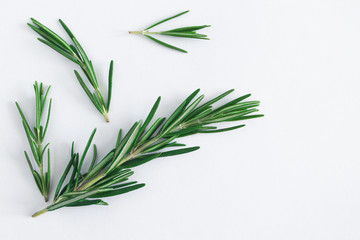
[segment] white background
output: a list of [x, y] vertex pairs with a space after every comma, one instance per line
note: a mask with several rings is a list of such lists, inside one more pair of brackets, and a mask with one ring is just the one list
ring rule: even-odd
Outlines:
[[[136, 1], [88, 1], [2, 0], [0, 8], [0, 61], [1, 77], [0, 100], [1, 117], [0, 160], [0, 239], [154, 239], [158, 240], [239, 239], [243, 240], [360, 239], [360, 155], [359, 151], [360, 95], [360, 0], [306, 0], [296, 1], [276, 0], [170, 1], [166, 0]], [[14, 101], [19, 101], [30, 121], [34, 120], [34, 108], [32, 83], [36, 80], [52, 85], [53, 110], [47, 141], [51, 143], [53, 166], [53, 185], [57, 182], [61, 171], [68, 160], [71, 141], [76, 140], [78, 152], [82, 150], [93, 128], [99, 128], [95, 140], [102, 155], [113, 147], [118, 128], [128, 129], [134, 121], [144, 118], [158, 95], [164, 97], [158, 115], [168, 115], [190, 92], [200, 87], [208, 99], [232, 88], [237, 89], [232, 98], [251, 92], [253, 100], [261, 100], [260, 111], [265, 114], [264, 118], [248, 121], [246, 128], [222, 134], [192, 136], [183, 140], [190, 146], [201, 145], [200, 151], [186, 155], [157, 160], [135, 169], [134, 179], [147, 184], [146, 188], [108, 200], [111, 205], [61, 209], [34, 219], [30, 217], [32, 213], [46, 206], [37, 190], [23, 155], [23, 149], [29, 150]], [[106, 124], [80, 88], [73, 74], [74, 64], [36, 40], [37, 36], [26, 24], [31, 16], [65, 36], [57, 19], [62, 18], [70, 27], [93, 61], [102, 86], [106, 86], [108, 66], [110, 59], [115, 60], [114, 92], [110, 115], [110, 124]], [[165, 38], [170, 42], [188, 50], [190, 54], [182, 54], [156, 44], [143, 37], [128, 35], [127, 30], [139, 30], [156, 21], [187, 9], [191, 12], [158, 28], [163, 29], [192, 25], [211, 24], [212, 28], [202, 31], [210, 36], [210, 41]]]

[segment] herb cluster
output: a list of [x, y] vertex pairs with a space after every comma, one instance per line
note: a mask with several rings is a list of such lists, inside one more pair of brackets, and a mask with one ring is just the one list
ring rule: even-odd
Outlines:
[[[144, 121], [136, 121], [124, 137], [120, 129], [114, 148], [98, 161], [96, 144], [94, 147], [94, 153], [89, 168], [84, 171], [83, 167], [86, 155], [91, 145], [96, 129], [92, 133], [82, 154], [75, 153], [73, 143], [71, 151], [71, 158], [59, 182], [55, 193], [54, 202], [46, 208], [34, 214], [33, 217], [64, 207], [69, 207], [91, 205], [108, 205], [101, 198], [127, 193], [142, 187], [146, 184], [140, 184], [135, 181], [128, 181], [130, 176], [134, 173], [131, 168], [144, 164], [154, 159], [188, 153], [199, 149], [199, 147], [186, 147], [175, 139], [199, 133], [212, 133], [228, 131], [244, 127], [244, 123], [226, 128], [218, 129], [214, 124], [225, 122], [236, 122], [264, 116], [260, 114], [252, 114], [258, 111], [259, 101], [243, 101], [251, 96], [249, 94], [239, 97], [216, 108], [212, 105], [234, 91], [232, 89], [200, 105], [205, 95], [198, 96], [199, 88], [183, 101], [168, 118], [160, 117], [153, 121], [155, 114], [160, 103], [160, 96]], [[64, 186], [64, 181], [68, 178], [68, 182]], [[170, 148], [174, 149], [164, 151]]]
[[[96, 129], [92, 133], [82, 153], [76, 152], [74, 142], [71, 148], [70, 159], [57, 185], [52, 203], [45, 208], [35, 213], [33, 217], [65, 207], [72, 207], [92, 205], [108, 205], [102, 198], [123, 194], [144, 187], [145, 184], [129, 180], [134, 173], [133, 168], [158, 158], [184, 154], [199, 150], [198, 146], [188, 147], [177, 140], [181, 138], [200, 133], [215, 133], [229, 131], [244, 127], [243, 123], [224, 128], [218, 128], [218, 123], [228, 123], [241, 122], [248, 119], [263, 117], [261, 114], [254, 114], [258, 111], [259, 101], [248, 101], [250, 94], [238, 97], [217, 107], [213, 106], [235, 90], [232, 89], [204, 103], [204, 95], [199, 95], [200, 89], [197, 89], [186, 98], [174, 111], [169, 117], [155, 117], [161, 98], [157, 99], [145, 120], [136, 121], [125, 135], [120, 128], [114, 147], [104, 156], [99, 158], [96, 144], [92, 144]], [[82, 88], [98, 111], [102, 114], [107, 122], [109, 121], [109, 113], [112, 93], [113, 61], [110, 62], [106, 101], [103, 95], [92, 62], [88, 57], [83, 48], [70, 30], [63, 21], [59, 20], [63, 28], [70, 38], [72, 43], [67, 42], [57, 34], [44, 25], [32, 18], [28, 25], [41, 36], [38, 40], [56, 51], [79, 66], [88, 82], [83, 81], [82, 74], [75, 70], [75, 75]], [[43, 117], [50, 87], [44, 88], [43, 84], [35, 82], [34, 86], [35, 94], [36, 118], [35, 126], [31, 127], [18, 103], [16, 103], [30, 147], [35, 165], [26, 151], [25, 156], [36, 183], [45, 200], [48, 201], [51, 188], [50, 181], [50, 152], [48, 143], [44, 145], [44, 140], [49, 124], [52, 100], [49, 101], [46, 121]], [[141, 34], [158, 43], [169, 48], [186, 53], [187, 51], [159, 40], [150, 35], [163, 35], [167, 36], [208, 40], [207, 35], [196, 32], [211, 25], [190, 26], [155, 32], [149, 30], [163, 23], [190, 12], [186, 11], [160, 21], [148, 27], [142, 31], [129, 31], [133, 34]], [[94, 154], [87, 160], [91, 146]], [[86, 161], [90, 161], [87, 165]]]

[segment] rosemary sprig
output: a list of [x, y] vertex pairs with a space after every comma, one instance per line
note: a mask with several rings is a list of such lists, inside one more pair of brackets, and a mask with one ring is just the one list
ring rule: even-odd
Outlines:
[[74, 70], [77, 79], [83, 89], [93, 104], [96, 108], [104, 117], [107, 123], [109, 122], [108, 111], [109, 113], [111, 99], [112, 89], [113, 61], [110, 62], [109, 72], [108, 77], [108, 93], [106, 103], [102, 95], [97, 78], [92, 62], [88, 57], [86, 53], [83, 48], [70, 30], [61, 19], [58, 20], [71, 39], [74, 45], [68, 43], [64, 40], [58, 35], [47, 27], [42, 24], [35, 19], [31, 18], [33, 24], [28, 23], [29, 26], [43, 38], [38, 38], [39, 41], [50, 47], [62, 55], [78, 65], [82, 70], [91, 86], [88, 86], [84, 81], [78, 71]]
[[[89, 168], [84, 171], [83, 166], [86, 155], [91, 145], [96, 129], [92, 133], [83, 153], [80, 155], [74, 152], [74, 144], [72, 145], [71, 158], [58, 184], [55, 194], [53, 203], [44, 209], [34, 214], [33, 217], [64, 207], [92, 205], [108, 205], [101, 198], [118, 195], [138, 189], [146, 184], [140, 184], [135, 181], [127, 181], [133, 172], [130, 168], [138, 166], [157, 158], [189, 153], [200, 148], [198, 147], [188, 147], [175, 141], [178, 138], [199, 133], [212, 133], [228, 131], [244, 127], [245, 124], [219, 129], [211, 124], [226, 122], [235, 122], [264, 116], [251, 113], [258, 112], [259, 101], [243, 101], [251, 96], [249, 94], [239, 97], [214, 109], [212, 105], [234, 91], [232, 89], [201, 105], [204, 95], [198, 96], [199, 88], [182, 102], [169, 118], [157, 118], [150, 126], [160, 102], [160, 96], [156, 101], [145, 121], [136, 121], [124, 137], [120, 128], [115, 147], [99, 161], [97, 161], [97, 148], [94, 144], [94, 154]], [[64, 185], [65, 178], [69, 178], [68, 182]], [[163, 151], [169, 148], [176, 148], [172, 150]]]
[[182, 52], [187, 53], [187, 51], [159, 40], [150, 35], [163, 35], [176, 37], [191, 38], [198, 39], [209, 40], [208, 36], [204, 34], [200, 34], [195, 31], [208, 27], [212, 26], [210, 25], [193, 26], [177, 28], [169, 30], [163, 31], [148, 31], [151, 29], [156, 26], [175, 18], [176, 18], [189, 12], [189, 10], [182, 12], [173, 16], [162, 20], [148, 27], [141, 31], [129, 31], [130, 34], [141, 34], [147, 37], [155, 42], [160, 44], [166, 47]]
[[[34, 169], [34, 167], [30, 160], [28, 153], [24, 150], [25, 157], [27, 161], [37, 186], [46, 201], [48, 201], [49, 192], [50, 186], [50, 151], [48, 147], [50, 143], [47, 143], [43, 148], [43, 142], [48, 128], [51, 110], [52, 99], [50, 99], [47, 116], [45, 127], [41, 124], [45, 107], [47, 101], [47, 97], [50, 89], [50, 85], [47, 89], [44, 89], [43, 84], [35, 82], [34, 86], [35, 94], [36, 116], [36, 122], [33, 131], [30, 126], [20, 106], [17, 101], [16, 104], [17, 108], [22, 119], [23, 126], [28, 140], [33, 157], [39, 170]], [[44, 164], [44, 159], [46, 154], [47, 149], [47, 169]]]

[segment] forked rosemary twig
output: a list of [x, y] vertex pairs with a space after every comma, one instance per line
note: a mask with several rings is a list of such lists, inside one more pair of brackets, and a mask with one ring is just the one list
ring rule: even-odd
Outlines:
[[[74, 144], [71, 153], [71, 158], [57, 186], [53, 203], [44, 209], [34, 214], [33, 217], [64, 207], [92, 205], [108, 205], [101, 198], [122, 194], [145, 186], [134, 181], [126, 182], [133, 173], [129, 168], [138, 166], [159, 157], [165, 157], [187, 153], [197, 150], [199, 147], [178, 148], [186, 145], [174, 141], [178, 138], [199, 133], [211, 133], [228, 131], [243, 127], [243, 124], [221, 129], [210, 125], [223, 122], [235, 122], [264, 116], [262, 115], [251, 114], [258, 111], [259, 101], [244, 101], [250, 94], [239, 97], [213, 110], [213, 104], [229, 94], [234, 90], [228, 91], [209, 101], [200, 105], [204, 95], [196, 97], [200, 90], [196, 90], [184, 101], [180, 105], [168, 119], [158, 118], [150, 125], [160, 102], [160, 96], [156, 101], [145, 121], [136, 122], [123, 138], [120, 129], [115, 146], [107, 155], [97, 162], [97, 150], [94, 144], [94, 155], [88, 169], [83, 171], [84, 160], [89, 149], [96, 130], [93, 131], [82, 155], [74, 152]], [[167, 148], [177, 148], [174, 150], [163, 151]], [[64, 180], [69, 177], [68, 183], [64, 185]], [[71, 168], [73, 172], [69, 175]]]
[[[16, 102], [17, 108], [21, 117], [24, 128], [30, 147], [33, 157], [39, 170], [39, 171], [36, 170], [30, 160], [28, 153], [24, 151], [25, 156], [28, 163], [33, 176], [38, 187], [41, 193], [44, 197], [45, 201], [49, 201], [48, 200], [50, 185], [50, 150], [48, 149], [49, 143], [43, 146], [43, 141], [45, 137], [48, 127], [50, 117], [51, 109], [52, 99], [50, 99], [47, 116], [45, 127], [41, 124], [45, 107], [47, 101], [47, 97], [50, 89], [50, 85], [45, 91], [41, 82], [39, 86], [39, 84], [35, 81], [34, 88], [35, 92], [36, 114], [36, 123], [33, 131], [31, 128], [23, 112], [20, 107], [20, 105]], [[47, 170], [44, 164], [44, 160], [46, 153], [47, 148]]]
[[191, 38], [207, 40], [209, 40], [208, 36], [204, 34], [200, 34], [195, 31], [200, 30], [207, 27], [210, 27], [210, 25], [193, 26], [185, 27], [178, 28], [164, 31], [148, 31], [152, 28], [165, 22], [185, 14], [189, 12], [189, 10], [182, 12], [173, 16], [160, 21], [148, 27], [141, 31], [129, 31], [130, 34], [141, 34], [158, 43], [166, 47], [182, 52], [187, 53], [187, 51], [159, 40], [150, 35], [163, 35], [176, 37]]
[[28, 24], [33, 30], [39, 34], [43, 38], [38, 38], [39, 41], [47, 45], [62, 55], [78, 65], [83, 71], [91, 86], [92, 90], [90, 90], [87, 84], [86, 85], [79, 73], [75, 70], [74, 70], [76, 77], [80, 84], [83, 89], [91, 101], [96, 108], [104, 117], [107, 123], [109, 120], [108, 114], [110, 106], [112, 90], [113, 62], [112, 60], [109, 68], [108, 83], [108, 90], [107, 101], [106, 103], [101, 93], [99, 85], [95, 71], [92, 63], [87, 56], [84, 50], [78, 41], [70, 30], [61, 19], [59, 19], [60, 23], [71, 39], [74, 45], [68, 43], [64, 40], [58, 35], [54, 32], [39, 22], [32, 18], [31, 18], [33, 25], [29, 23]]

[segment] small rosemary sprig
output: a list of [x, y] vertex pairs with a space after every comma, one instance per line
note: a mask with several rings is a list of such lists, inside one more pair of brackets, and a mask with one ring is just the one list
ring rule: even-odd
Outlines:
[[[99, 161], [97, 161], [97, 148], [94, 144], [94, 153], [89, 168], [83, 172], [84, 161], [92, 142], [96, 129], [92, 133], [82, 155], [74, 152], [74, 144], [72, 145], [71, 158], [58, 184], [55, 194], [53, 203], [44, 209], [34, 214], [33, 217], [64, 207], [92, 205], [108, 205], [101, 198], [118, 195], [138, 189], [146, 184], [140, 184], [135, 181], [126, 182], [133, 173], [130, 168], [135, 167], [157, 158], [189, 153], [200, 148], [196, 146], [184, 148], [185, 145], [174, 141], [178, 138], [199, 133], [211, 133], [228, 131], [243, 127], [243, 124], [221, 129], [210, 125], [223, 122], [235, 122], [253, 118], [263, 117], [263, 115], [251, 114], [258, 111], [259, 101], [243, 101], [251, 96], [249, 94], [239, 97], [214, 109], [212, 105], [234, 91], [232, 89], [209, 101], [200, 105], [204, 95], [197, 97], [199, 88], [182, 102], [169, 118], [158, 118], [150, 125], [160, 102], [160, 96], [156, 101], [145, 121], [136, 121], [124, 137], [120, 128], [115, 147]], [[68, 183], [64, 185], [64, 180], [69, 177]], [[168, 148], [176, 148], [172, 150], [163, 151]]]
[[60, 23], [71, 39], [74, 45], [68, 43], [64, 40], [58, 35], [54, 32], [36, 20], [31, 18], [33, 25], [29, 23], [28, 24], [33, 30], [39, 34], [43, 38], [38, 38], [39, 41], [47, 45], [62, 55], [78, 65], [83, 71], [91, 86], [92, 91], [91, 91], [78, 72], [79, 71], [74, 70], [77, 79], [83, 89], [93, 104], [96, 108], [104, 117], [107, 123], [109, 120], [108, 114], [110, 106], [112, 91], [113, 62], [112, 60], [110, 63], [108, 78], [108, 90], [107, 101], [106, 103], [101, 93], [99, 85], [95, 71], [91, 60], [87, 56], [84, 50], [78, 41], [70, 30], [61, 19], [59, 19]]
[[[32, 130], [22, 110], [21, 111], [20, 105], [16, 102], [17, 108], [22, 119], [23, 126], [28, 140], [33, 157], [39, 170], [40, 171], [35, 170], [33, 165], [30, 160], [28, 153], [24, 151], [25, 156], [37, 186], [46, 201], [48, 201], [49, 192], [50, 186], [50, 151], [48, 147], [49, 143], [43, 146], [43, 142], [47, 131], [50, 117], [51, 109], [52, 99], [50, 99], [45, 127], [41, 124], [45, 107], [47, 101], [47, 97], [50, 89], [50, 85], [47, 89], [44, 89], [43, 84], [35, 82], [34, 86], [35, 94], [36, 117], [36, 121], [35, 126]], [[47, 149], [47, 169], [44, 164], [44, 159], [46, 154]]]
[[195, 31], [208, 27], [212, 26], [210, 25], [192, 26], [173, 29], [164, 31], [148, 31], [152, 28], [165, 22], [185, 14], [189, 12], [189, 10], [182, 12], [173, 16], [160, 21], [148, 27], [141, 31], [129, 31], [130, 34], [141, 34], [147, 37], [155, 42], [160, 44], [166, 47], [182, 52], [187, 53], [187, 51], [159, 40], [150, 35], [163, 35], [176, 37], [191, 38], [206, 40], [209, 40], [208, 36], [204, 34], [200, 34]]

